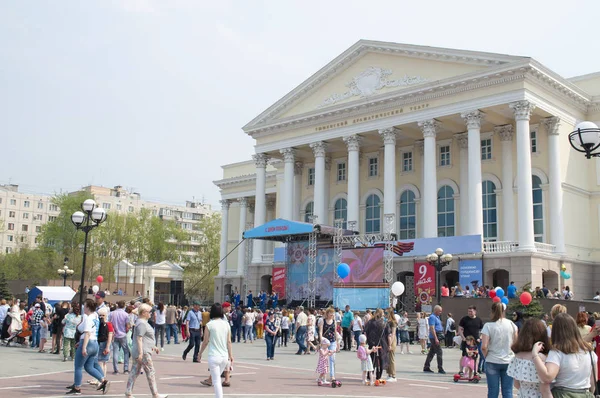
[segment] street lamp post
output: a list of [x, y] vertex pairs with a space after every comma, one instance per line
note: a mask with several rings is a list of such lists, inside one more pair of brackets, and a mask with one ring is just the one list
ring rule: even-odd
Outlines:
[[88, 235], [91, 230], [99, 225], [106, 220], [107, 215], [104, 209], [97, 206], [96, 202], [91, 199], [86, 199], [81, 206], [83, 211], [76, 211], [71, 217], [72, 222], [78, 230], [82, 230], [85, 234], [81, 276], [80, 286], [79, 305], [83, 305], [84, 291], [84, 284], [86, 260], [87, 253]]
[[600, 133], [600, 129], [595, 123], [587, 121], [583, 121], [576, 126], [574, 131], [569, 134], [569, 141], [571, 145], [576, 151], [584, 153], [587, 159], [600, 156]]
[[68, 277], [73, 275], [75, 271], [71, 269], [66, 265], [69, 258], [65, 257], [64, 264], [63, 268], [58, 269], [58, 273], [63, 279], [63, 286], [66, 286], [66, 282]]
[[443, 249], [439, 248], [433, 253], [426, 256], [426, 261], [435, 268], [437, 273], [436, 276], [437, 281], [436, 288], [437, 304], [441, 306], [441, 273], [442, 269], [451, 263], [452, 259], [452, 254], [444, 254]]

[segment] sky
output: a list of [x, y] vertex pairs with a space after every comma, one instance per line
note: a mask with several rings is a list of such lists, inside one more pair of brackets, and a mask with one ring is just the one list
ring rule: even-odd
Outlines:
[[122, 186], [141, 193], [144, 199], [183, 204], [187, 200], [205, 201], [218, 209], [219, 191], [212, 181], [222, 178], [221, 165], [248, 160], [254, 152], [254, 141], [241, 130], [243, 126], [361, 38], [365, 39], [529, 56], [565, 77], [600, 71], [600, 53], [596, 49], [599, 1], [512, 1], [493, 2], [471, 1], [336, 1], [120, 0], [52, 1], [35, 0], [0, 1], [0, 184], [17, 183], [24, 192], [52, 193], [76, 190], [85, 185]]

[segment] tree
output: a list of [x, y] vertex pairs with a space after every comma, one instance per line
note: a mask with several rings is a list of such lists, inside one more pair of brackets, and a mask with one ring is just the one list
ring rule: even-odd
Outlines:
[[200, 239], [201, 245], [198, 255], [191, 259], [190, 263], [184, 270], [184, 284], [186, 296], [199, 298], [201, 300], [207, 300], [213, 296], [214, 284], [214, 278], [218, 273], [220, 257], [220, 247], [221, 217], [220, 213], [213, 213], [212, 215], [204, 217], [200, 223], [198, 229], [203, 232]]
[[12, 297], [11, 293], [8, 287], [7, 281], [5, 276], [4, 273], [0, 273], [0, 299], [7, 299], [7, 300]]

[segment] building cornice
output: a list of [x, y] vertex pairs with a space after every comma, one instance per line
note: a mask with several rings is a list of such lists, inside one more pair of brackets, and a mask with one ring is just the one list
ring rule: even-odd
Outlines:
[[[221, 189], [228, 188], [238, 185], [242, 185], [250, 183], [255, 183], [256, 179], [256, 175], [254, 172], [253, 174], [249, 174], [217, 180], [213, 181], [213, 185], [214, 184]], [[270, 171], [266, 173], [267, 181], [276, 180], [277, 171]]]

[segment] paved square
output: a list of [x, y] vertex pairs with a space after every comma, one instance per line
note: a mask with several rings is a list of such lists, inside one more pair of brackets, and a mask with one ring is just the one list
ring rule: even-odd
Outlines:
[[[290, 344], [286, 347], [276, 347], [275, 362], [266, 362], [266, 348], [263, 340], [258, 340], [253, 344], [235, 343], [233, 347], [235, 361], [231, 387], [223, 389], [227, 397], [315, 397], [320, 396], [343, 397], [403, 397], [410, 398], [431, 397], [484, 396], [486, 392], [485, 377], [478, 385], [464, 382], [454, 383], [451, 376], [457, 371], [460, 352], [456, 349], [444, 349], [444, 363], [447, 375], [422, 373], [425, 356], [420, 354], [396, 355], [397, 373], [398, 382], [379, 387], [367, 387], [361, 385], [360, 363], [355, 352], [339, 352], [336, 358], [336, 376], [343, 384], [342, 388], [320, 387], [315, 383], [317, 355], [296, 356], [297, 344]], [[73, 383], [73, 362], [62, 363], [60, 355], [42, 354], [30, 349], [0, 347], [0, 356], [4, 365], [0, 381], [0, 397], [61, 397], [66, 391], [65, 387]], [[185, 344], [175, 345], [165, 345], [165, 351], [154, 356], [159, 392], [170, 397], [191, 397], [214, 396], [213, 388], [200, 385], [200, 381], [208, 376], [207, 363], [192, 363], [190, 354], [187, 361], [180, 359]], [[119, 397], [124, 395], [126, 375], [111, 375], [113, 365], [109, 364], [108, 378], [112, 383], [109, 393], [105, 396]], [[136, 383], [135, 396], [151, 396], [145, 378], [142, 374]], [[99, 396], [94, 387], [83, 385], [82, 396]], [[89, 376], [84, 371], [84, 381], [90, 380]], [[418, 351], [417, 346], [412, 346], [414, 352]]]

